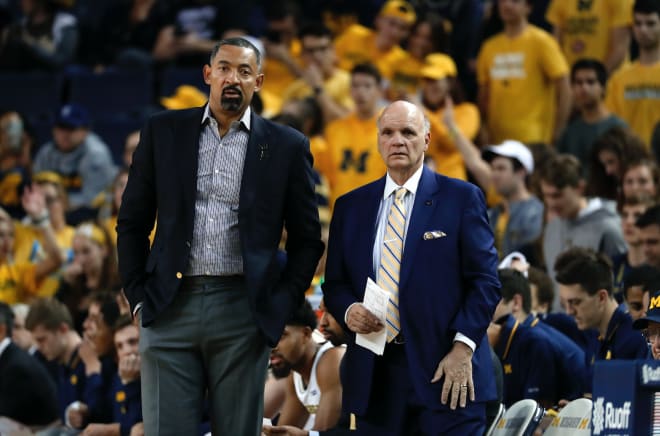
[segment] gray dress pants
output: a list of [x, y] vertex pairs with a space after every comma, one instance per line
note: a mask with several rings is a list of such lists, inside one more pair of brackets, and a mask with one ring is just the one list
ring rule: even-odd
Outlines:
[[207, 394], [213, 436], [234, 435], [261, 435], [263, 407], [263, 393], [268, 360], [270, 350], [255, 323], [249, 305], [245, 283], [242, 277], [219, 277], [202, 276], [184, 278], [181, 290], [172, 303], [148, 328], [140, 327], [141, 377], [143, 416], [145, 436], [166, 435], [197, 435]]

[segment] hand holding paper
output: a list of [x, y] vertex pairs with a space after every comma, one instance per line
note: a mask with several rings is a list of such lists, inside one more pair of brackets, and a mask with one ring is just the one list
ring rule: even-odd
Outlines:
[[[380, 287], [369, 277], [365, 289], [363, 306], [379, 319], [384, 327], [386, 320], [386, 314], [390, 293]], [[385, 328], [381, 328], [380, 330], [372, 333], [364, 334], [357, 333], [356, 338], [356, 344], [364, 347], [379, 355], [383, 354], [384, 348], [386, 343], [387, 333]]]

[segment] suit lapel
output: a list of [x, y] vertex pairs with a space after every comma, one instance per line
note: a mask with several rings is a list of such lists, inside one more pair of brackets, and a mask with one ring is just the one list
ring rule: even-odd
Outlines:
[[201, 121], [204, 111], [203, 107], [196, 110], [186, 112], [179, 122], [173, 128], [173, 146], [176, 151], [174, 155], [178, 157], [177, 161], [172, 163], [175, 167], [179, 166], [183, 192], [183, 206], [185, 211], [194, 211], [197, 186], [197, 179], [199, 148], [199, 141], [201, 130]]
[[267, 126], [261, 117], [252, 112], [251, 115], [251, 126], [242, 176], [239, 205], [240, 209], [244, 211], [249, 209], [254, 201], [257, 190], [258, 182], [265, 170], [269, 160], [270, 153], [273, 153], [272, 146], [269, 142], [267, 136]]
[[415, 197], [413, 209], [406, 236], [402, 265], [401, 265], [399, 289], [404, 289], [406, 283], [411, 271], [418, 245], [422, 239], [424, 231], [427, 227], [429, 221], [438, 205], [437, 195], [439, 188], [437, 179], [432, 171], [424, 168]]
[[375, 281], [375, 272], [373, 266], [373, 249], [376, 237], [378, 209], [383, 196], [386, 177], [383, 177], [376, 182], [368, 194], [366, 207], [359, 205], [354, 209], [362, 211], [359, 221], [360, 225], [359, 236], [360, 240], [355, 245], [360, 251], [357, 257], [362, 263], [361, 270]]

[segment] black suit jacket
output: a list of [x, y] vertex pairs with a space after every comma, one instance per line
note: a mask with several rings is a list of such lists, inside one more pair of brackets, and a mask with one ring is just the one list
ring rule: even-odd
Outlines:
[[0, 416], [6, 416], [27, 426], [38, 426], [50, 424], [58, 418], [58, 408], [55, 384], [49, 375], [45, 367], [32, 356], [11, 342], [0, 357]]
[[[277, 344], [287, 318], [301, 302], [323, 250], [312, 176], [312, 161], [307, 138], [295, 130], [266, 120], [253, 113], [240, 191], [239, 210], [239, 229], [245, 276], [251, 305], [255, 320], [271, 346]], [[119, 269], [125, 293], [133, 309], [138, 302], [143, 302], [142, 321], [146, 327], [170, 304], [180, 286], [182, 275], [187, 269], [192, 241], [198, 165], [199, 138], [204, 107], [185, 110], [162, 112], [150, 118], [141, 132], [140, 142], [135, 152], [118, 218], [118, 241]], [[284, 224], [287, 230], [287, 265], [282, 269], [277, 262], [277, 251]], [[157, 214], [158, 218], [157, 232], [151, 250], [148, 239]]]

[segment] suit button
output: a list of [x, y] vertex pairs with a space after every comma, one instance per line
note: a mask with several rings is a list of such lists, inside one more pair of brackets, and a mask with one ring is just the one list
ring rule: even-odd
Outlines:
[[186, 241], [185, 243], [188, 248], [192, 247], [191, 246], [191, 245], [190, 241]]
[[176, 274], [176, 278], [179, 279], [181, 279], [183, 276], [181, 272], [177, 272]]

